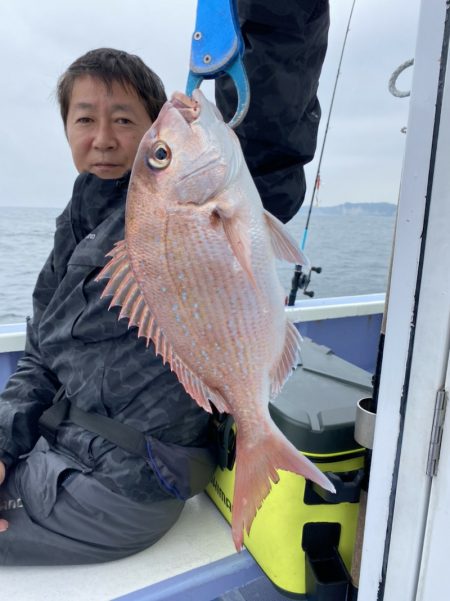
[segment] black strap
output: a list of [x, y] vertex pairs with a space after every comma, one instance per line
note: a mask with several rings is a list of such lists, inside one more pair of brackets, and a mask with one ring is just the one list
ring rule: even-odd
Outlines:
[[54, 397], [52, 406], [42, 413], [38, 423], [40, 433], [46, 438], [51, 445], [54, 445], [56, 441], [57, 431], [60, 424], [66, 417], [69, 406], [69, 402], [65, 395], [64, 387], [61, 387]]
[[148, 458], [147, 446], [144, 434], [138, 430], [119, 421], [97, 413], [83, 411], [71, 403], [65, 394], [64, 388], [62, 386], [55, 396], [53, 405], [42, 414], [39, 421], [39, 428], [42, 435], [47, 439], [50, 444], [55, 444], [58, 429], [61, 423], [66, 419], [102, 437], [132, 454]]
[[90, 431], [99, 435], [132, 454], [142, 456], [148, 458], [147, 446], [144, 434], [138, 430], [134, 428], [116, 420], [100, 414], [89, 412], [84, 412], [74, 405], [70, 405], [69, 419], [74, 423]]

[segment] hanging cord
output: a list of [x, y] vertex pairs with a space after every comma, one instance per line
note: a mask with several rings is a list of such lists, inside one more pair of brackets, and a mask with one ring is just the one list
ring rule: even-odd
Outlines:
[[393, 96], [401, 98], [408, 97], [410, 96], [410, 91], [401, 91], [396, 87], [396, 83], [399, 76], [403, 71], [410, 67], [414, 65], [414, 59], [409, 59], [411, 60], [406, 61], [399, 66], [392, 74], [389, 80], [388, 87], [389, 91]]
[[[309, 230], [309, 226], [315, 195], [319, 188], [321, 179], [320, 172], [332, 111], [343, 58], [348, 36], [350, 30], [350, 26], [356, 0], [353, 0], [352, 6], [350, 11], [346, 30], [341, 51], [339, 63], [334, 85], [329, 109], [316, 173], [306, 222], [301, 243], [301, 250], [305, 250]], [[288, 301], [288, 306], [294, 306], [298, 289], [303, 288], [305, 294], [309, 296], [314, 296], [313, 292], [306, 292], [306, 289], [310, 282], [311, 276], [311, 271], [321, 272], [321, 267], [313, 267], [308, 274], [302, 274], [302, 265], [296, 265], [291, 285], [291, 290]]]

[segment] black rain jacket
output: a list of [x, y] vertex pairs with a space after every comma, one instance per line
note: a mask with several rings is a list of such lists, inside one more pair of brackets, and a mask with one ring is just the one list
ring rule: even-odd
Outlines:
[[0, 398], [0, 457], [8, 467], [32, 449], [38, 438], [38, 418], [51, 403], [58, 388], [63, 385], [69, 398], [78, 408], [115, 418], [145, 433], [150, 453], [148, 461], [128, 453], [100, 437], [66, 420], [60, 427], [54, 450], [81, 464], [82, 468], [111, 489], [139, 501], [159, 500], [169, 495], [184, 499], [200, 491], [209, 480], [214, 465], [207, 447], [208, 414], [198, 407], [151, 345], [147, 348], [145, 339], [138, 339], [136, 328], [128, 329], [128, 319], [118, 320], [119, 307], [108, 311], [109, 299], [99, 298], [108, 280], [95, 283], [95, 277], [107, 260], [105, 255], [124, 235], [124, 210], [129, 174], [120, 180], [102, 180], [91, 174], [82, 174], [76, 180], [71, 201], [57, 220], [54, 248], [38, 278], [33, 297], [33, 318], [28, 321], [25, 353]]
[[[251, 98], [249, 110], [243, 122], [235, 130], [240, 140], [245, 158], [266, 209], [283, 222], [287, 222], [298, 212], [304, 199], [306, 186], [303, 166], [314, 158], [321, 111], [317, 95], [319, 78], [327, 47], [329, 23], [329, 0], [236, 0], [245, 46], [244, 63], [249, 81]], [[229, 78], [223, 77], [216, 80], [216, 102], [226, 121], [230, 120], [236, 110], [236, 94], [234, 85]]]

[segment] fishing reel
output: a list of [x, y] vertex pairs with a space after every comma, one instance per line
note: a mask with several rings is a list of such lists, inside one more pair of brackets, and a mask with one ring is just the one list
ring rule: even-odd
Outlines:
[[302, 265], [296, 265], [293, 278], [291, 284], [291, 289], [288, 300], [288, 306], [294, 306], [298, 289], [299, 290], [303, 290], [303, 294], [311, 298], [314, 297], [314, 291], [307, 289], [311, 281], [311, 277], [312, 271], [319, 274], [323, 271], [321, 267], [311, 267], [308, 272], [303, 272], [303, 268]]

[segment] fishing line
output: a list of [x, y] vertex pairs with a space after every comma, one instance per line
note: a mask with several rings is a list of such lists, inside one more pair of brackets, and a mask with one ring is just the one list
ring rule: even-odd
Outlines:
[[310, 219], [313, 205], [314, 197], [320, 186], [320, 172], [327, 136], [336, 93], [337, 86], [338, 82], [345, 49], [350, 28], [351, 21], [356, 0], [353, 1], [348, 20], [347, 27], [341, 51], [340, 59], [338, 64], [338, 68], [334, 84], [331, 100], [326, 123], [317, 169], [308, 214], [301, 245], [301, 251], [305, 249], [309, 226]]
[[[356, 0], [353, 0], [347, 24], [347, 26], [343, 42], [332, 94], [320, 153], [308, 213], [300, 247], [303, 252], [305, 248], [309, 231], [309, 227], [314, 199], [319, 190], [321, 177], [320, 173], [329, 127], [331, 117], [335, 99], [337, 86], [346, 45]], [[291, 292], [289, 296], [288, 305], [290, 306], [294, 305], [298, 288], [302, 288], [307, 295], [312, 296], [313, 293], [306, 293], [306, 288], [310, 282], [311, 272], [308, 275], [302, 274], [302, 265], [296, 265], [293, 279]], [[310, 270], [320, 273], [321, 268], [313, 268]]]

